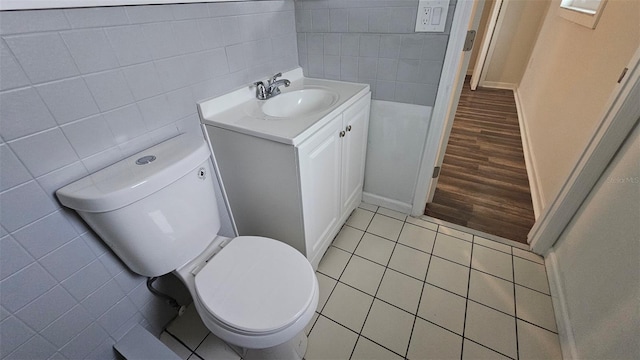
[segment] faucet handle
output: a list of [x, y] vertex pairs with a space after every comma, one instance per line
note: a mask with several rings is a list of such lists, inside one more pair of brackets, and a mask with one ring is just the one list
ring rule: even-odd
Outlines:
[[270, 79], [269, 83], [273, 83], [278, 78], [282, 76], [282, 73], [280, 72], [272, 76], [271, 81]]
[[259, 100], [263, 100], [267, 98], [267, 88], [263, 82], [262, 81], [259, 81], [254, 83], [255, 87], [256, 85], [256, 96]]

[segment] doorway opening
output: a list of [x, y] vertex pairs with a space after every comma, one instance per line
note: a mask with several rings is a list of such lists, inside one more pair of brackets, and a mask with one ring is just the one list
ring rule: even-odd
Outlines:
[[[546, 13], [547, 5], [528, 7], [521, 4], [509, 4], [500, 0], [486, 0], [483, 7], [476, 7], [474, 17], [478, 18], [476, 28], [479, 35], [467, 65], [459, 71], [468, 75], [459, 92], [459, 100], [452, 104], [449, 127], [450, 134], [442, 138], [438, 158], [441, 169], [440, 174], [432, 183], [424, 213], [429, 216], [526, 244], [528, 234], [535, 221], [534, 206], [526, 166], [514, 91], [523, 74], [543, 19]], [[531, 14], [525, 25], [521, 21], [526, 14]]]
[[474, 92], [470, 87], [470, 77], [466, 76], [443, 161], [433, 200], [426, 205], [425, 215], [526, 244], [528, 234], [535, 221], [526, 167], [524, 157], [514, 96], [511, 90], [478, 87]]

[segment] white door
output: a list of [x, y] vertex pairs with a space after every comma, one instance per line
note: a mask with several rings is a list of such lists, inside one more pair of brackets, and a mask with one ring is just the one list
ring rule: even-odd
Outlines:
[[341, 209], [340, 195], [342, 138], [340, 134], [343, 130], [342, 125], [342, 115], [339, 115], [328, 124], [298, 147], [298, 153], [301, 188], [307, 257], [312, 258], [320, 246], [331, 233], [339, 220]]
[[355, 202], [359, 202], [362, 193], [368, 130], [368, 125], [370, 106], [369, 95], [343, 113], [343, 123], [345, 134], [343, 138], [342, 173], [342, 186], [341, 207], [343, 211], [347, 211]]
[[467, 30], [477, 30], [485, 0], [476, 0], [472, 2], [466, 1], [458, 1], [455, 12], [446, 53], [435, 104], [432, 113], [430, 126], [423, 154], [413, 201], [412, 216], [419, 216], [423, 214], [427, 203], [432, 201], [437, 183], [437, 177], [433, 179], [434, 168], [441, 165], [450, 133], [469, 61], [470, 59], [471, 51], [463, 51]]

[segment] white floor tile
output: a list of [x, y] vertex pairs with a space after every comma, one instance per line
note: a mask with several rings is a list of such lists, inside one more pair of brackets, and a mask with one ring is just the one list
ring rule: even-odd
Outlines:
[[554, 332], [557, 332], [557, 328], [556, 323], [551, 296], [517, 285], [516, 286], [516, 301], [517, 317]]
[[546, 359], [562, 359], [562, 355], [558, 336], [553, 333], [522, 321], [518, 320], [517, 324], [518, 334], [519, 358], [523, 360]]
[[436, 237], [433, 254], [446, 259], [460, 264], [466, 266], [470, 266], [471, 257], [472, 243], [454, 237], [446, 234], [438, 233]]
[[420, 250], [426, 252], [430, 253], [433, 251], [433, 247], [435, 240], [436, 232], [416, 225], [410, 224], [405, 224], [401, 232], [399, 237], [398, 242], [403, 244]]
[[352, 356], [350, 360], [402, 360], [403, 358], [389, 350], [361, 336], [358, 340]]
[[504, 252], [508, 254], [511, 254], [512, 249], [510, 246], [494, 241], [478, 236], [474, 236], [474, 243], [487, 247]]
[[460, 359], [462, 348], [462, 337], [439, 327], [419, 318], [416, 320], [408, 353], [407, 358], [412, 360], [433, 359]]
[[471, 242], [473, 241], [473, 235], [469, 233], [451, 228], [450, 227], [446, 227], [441, 225], [442, 226], [439, 226], [438, 232], [441, 233], [452, 236]]
[[349, 262], [340, 280], [340, 281], [365, 292], [374, 296], [382, 279], [385, 268], [383, 266], [357, 256], [353, 256]]
[[465, 317], [466, 299], [457, 295], [428, 284], [425, 284], [418, 312], [418, 316], [459, 334], [463, 335]]
[[485, 305], [509, 314], [515, 317], [514, 287], [513, 283], [488, 274], [477, 271], [472, 269], [470, 274], [469, 293], [468, 298]]
[[509, 358], [498, 353], [481, 345], [477, 344], [465, 338], [463, 348], [462, 360], [508, 360]]
[[372, 307], [362, 332], [362, 335], [399, 354], [405, 354], [409, 341], [414, 320], [414, 316], [379, 300], [375, 300]]
[[305, 355], [305, 360], [349, 359], [355, 345], [358, 335], [344, 327], [320, 315], [309, 336], [307, 351]]
[[515, 358], [517, 355], [516, 332], [515, 318], [474, 302], [469, 301], [467, 305], [467, 310], [465, 330], [465, 337], [481, 344], [510, 357]]
[[429, 264], [430, 254], [405, 246], [401, 244], [397, 244], [395, 248], [388, 266], [393, 269], [421, 280], [424, 280]]
[[416, 313], [422, 290], [423, 283], [420, 281], [408, 276], [388, 268], [384, 275], [376, 297], [388, 302], [396, 306], [414, 314]]
[[401, 221], [384, 215], [376, 214], [373, 218], [368, 228], [367, 227], [367, 232], [374, 234], [393, 241], [397, 241], [399, 235], [403, 225], [403, 222]]
[[373, 212], [359, 208], [356, 208], [352, 213], [346, 223], [348, 225], [364, 231], [366, 230], [374, 215], [374, 212]]
[[[399, 213], [362, 202], [343, 227], [319, 264], [317, 275], [320, 291], [318, 310], [305, 328], [310, 341], [305, 358], [309, 360], [322, 359], [424, 359], [429, 358], [450, 359], [504, 359], [508, 357], [523, 359], [561, 359], [561, 353], [555, 320], [543, 258], [524, 250], [420, 219], [409, 217]], [[183, 359], [240, 359], [238, 353], [208, 331], [192, 305], [184, 315], [173, 321], [159, 338]]]
[[160, 340], [170, 349], [175, 353], [182, 359], [184, 360], [188, 359], [191, 355], [192, 351], [183, 345], [177, 340], [172, 336], [165, 331], [160, 335]]
[[334, 240], [332, 245], [336, 247], [346, 251], [352, 253], [354, 252], [364, 233], [364, 231], [344, 225]]
[[534, 262], [516, 257], [513, 258], [515, 281], [516, 283], [547, 294], [550, 294], [548, 281], [546, 273], [545, 266]]
[[469, 275], [469, 268], [446, 260], [435, 257], [432, 257], [428, 273], [426, 279], [427, 282], [447, 290], [464, 297], [467, 297], [467, 291]]
[[378, 206], [370, 204], [363, 202], [361, 202], [358, 207], [372, 212], [376, 212], [378, 210]]
[[406, 222], [429, 229], [433, 231], [437, 231], [438, 229], [438, 224], [433, 223], [419, 218], [411, 217], [413, 216], [408, 216], [406, 220]]
[[183, 315], [177, 318], [167, 327], [167, 331], [169, 332], [178, 338], [193, 351], [202, 342], [209, 333], [209, 329], [203, 324], [200, 317], [195, 308], [195, 305], [191, 304], [186, 310]]
[[381, 214], [397, 219], [404, 222], [406, 220], [407, 216], [406, 214], [396, 211], [384, 208], [383, 209], [382, 207], [378, 209], [378, 213]]
[[325, 275], [320, 273], [316, 272], [316, 276], [318, 281], [319, 287], [319, 298], [317, 306], [316, 311], [320, 312], [325, 305], [327, 301], [337, 282], [338, 281]]
[[202, 343], [195, 351], [199, 356], [206, 360], [240, 360], [241, 358], [232, 348], [223, 341], [214, 335], [210, 333], [207, 337]]
[[356, 249], [355, 254], [385, 266], [387, 265], [395, 245], [395, 242], [386, 239], [367, 232], [365, 233]]
[[474, 245], [471, 266], [473, 268], [510, 281], [513, 281], [512, 256], [499, 251], [482, 246]]
[[324, 274], [334, 278], [338, 279], [340, 276], [351, 256], [351, 254], [335, 247], [330, 246], [319, 263], [318, 270]]
[[516, 248], [513, 248], [513, 255], [522, 258], [530, 260], [540, 264], [544, 264], [544, 258], [534, 253], [524, 250]]
[[361, 330], [370, 307], [373, 301], [373, 297], [341, 283], [338, 283], [322, 312], [323, 315], [359, 333]]

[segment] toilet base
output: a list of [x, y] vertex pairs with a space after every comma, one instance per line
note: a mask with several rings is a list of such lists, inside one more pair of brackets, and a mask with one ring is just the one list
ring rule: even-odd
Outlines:
[[301, 360], [304, 356], [307, 348], [308, 340], [304, 330], [290, 340], [282, 344], [273, 347], [262, 349], [245, 349], [243, 359], [248, 360]]

